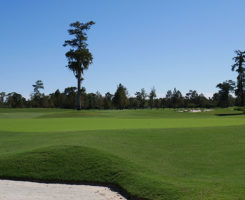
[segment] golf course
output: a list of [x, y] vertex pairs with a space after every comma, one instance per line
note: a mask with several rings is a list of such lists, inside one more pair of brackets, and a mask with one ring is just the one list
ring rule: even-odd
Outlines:
[[53, 183], [87, 184], [109, 186], [120, 192], [129, 199], [172, 200], [231, 200], [245, 200], [245, 119], [243, 112], [234, 108], [216, 109], [200, 112], [182, 112], [178, 109], [95, 110], [84, 110], [80, 111], [61, 109], [38, 109], [32, 108], [15, 109], [1, 108], [0, 113], [0, 179], [25, 180]]

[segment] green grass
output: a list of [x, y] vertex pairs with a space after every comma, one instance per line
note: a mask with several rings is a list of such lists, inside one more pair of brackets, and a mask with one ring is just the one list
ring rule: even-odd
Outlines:
[[199, 113], [180, 113], [170, 109], [160, 110], [128, 110], [118, 111], [114, 110], [104, 111], [93, 110], [80, 112], [76, 111], [57, 109], [0, 109], [0, 178], [35, 180], [47, 182], [88, 183], [116, 186], [134, 198], [138, 197], [147, 199], [158, 200], [193, 200], [241, 200], [245, 199], [245, 116], [231, 108]]

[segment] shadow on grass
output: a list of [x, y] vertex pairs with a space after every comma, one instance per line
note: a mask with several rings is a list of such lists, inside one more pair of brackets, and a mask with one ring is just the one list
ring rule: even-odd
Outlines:
[[234, 116], [241, 115], [245, 115], [245, 113], [225, 113], [223, 114], [216, 114], [216, 116]]

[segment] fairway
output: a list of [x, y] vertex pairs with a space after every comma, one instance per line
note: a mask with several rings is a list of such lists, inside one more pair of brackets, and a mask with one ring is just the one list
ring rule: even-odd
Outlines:
[[76, 111], [61, 109], [0, 109], [0, 178], [26, 180], [34, 180], [44, 182], [77, 183], [93, 183], [93, 184], [114, 186], [133, 199], [168, 200], [231, 200], [245, 200], [245, 115], [233, 108], [227, 108], [198, 113], [180, 112], [176, 109], [112, 110], [92, 110]]

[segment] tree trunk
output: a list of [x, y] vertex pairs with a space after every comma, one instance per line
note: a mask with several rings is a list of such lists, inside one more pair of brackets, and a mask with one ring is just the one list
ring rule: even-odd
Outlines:
[[240, 79], [240, 94], [241, 102], [241, 106], [244, 106], [244, 96], [243, 83], [243, 76], [241, 76]]
[[78, 87], [77, 96], [77, 110], [81, 110], [81, 79], [82, 81], [81, 77], [81, 73], [79, 71], [77, 79], [78, 81], [77, 89]]
[[242, 87], [241, 92], [241, 106], [243, 107], [245, 105], [244, 102], [245, 98], [244, 97], [244, 91]]
[[243, 62], [241, 60], [239, 63], [239, 70], [238, 68], [239, 72], [239, 80], [240, 88], [237, 89], [239, 89], [240, 97], [240, 106], [244, 106], [244, 93], [243, 86], [244, 80], [243, 82], [244, 76], [243, 72], [244, 72], [243, 66]]

